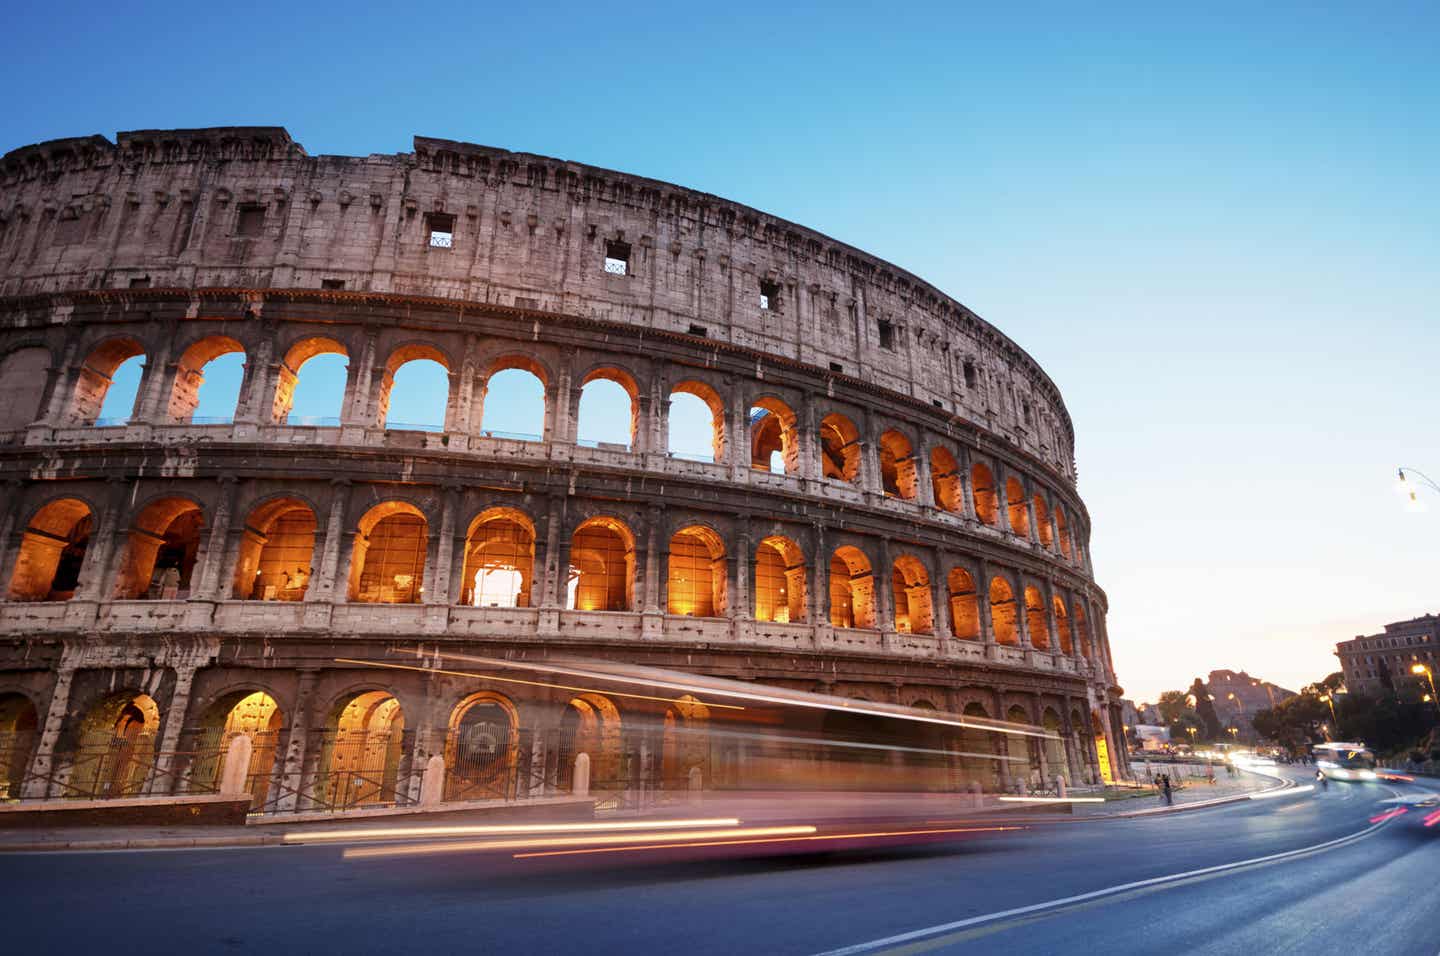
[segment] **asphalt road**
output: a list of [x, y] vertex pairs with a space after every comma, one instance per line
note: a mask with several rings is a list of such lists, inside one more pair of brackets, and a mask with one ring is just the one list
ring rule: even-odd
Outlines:
[[[1440, 954], [1440, 827], [1422, 829], [1412, 814], [1375, 827], [1369, 821], [1389, 786], [1334, 784], [1326, 792], [1149, 818], [1104, 820], [977, 836], [944, 848], [772, 859], [658, 863], [642, 854], [541, 861], [451, 856], [417, 859], [345, 861], [338, 847], [314, 846], [218, 850], [19, 854], [0, 857], [5, 950], [18, 953], [306, 952], [321, 953], [647, 953], [813, 953], [850, 948], [852, 952], [1204, 953]], [[1239, 867], [1232, 865], [1361, 835], [1315, 852]], [[1162, 882], [1077, 900], [1071, 898], [1157, 878]]]

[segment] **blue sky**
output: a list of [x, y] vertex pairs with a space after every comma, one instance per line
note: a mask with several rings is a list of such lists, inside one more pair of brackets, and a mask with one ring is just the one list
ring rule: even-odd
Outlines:
[[1035, 355], [1060, 386], [1077, 427], [1080, 489], [1093, 515], [1096, 576], [1111, 598], [1110, 629], [1122, 685], [1142, 699], [1217, 667], [1241, 668], [1293, 687], [1334, 670], [1333, 642], [1440, 606], [1440, 496], [1421, 515], [1403, 511], [1391, 486], [1397, 463], [1440, 474], [1432, 383], [1437, 344], [1440, 105], [1440, 8], [1431, 5], [1214, 4], [1178, 12], [1158, 6], [988, 5], [725, 5], [704, 10], [608, 3], [402, 9], [351, 3], [332, 10], [250, 3], [240, 13], [197, 6], [74, 4], [11, 10], [0, 77], [13, 92], [0, 119], [0, 150], [50, 138], [134, 128], [282, 124], [313, 153], [407, 152], [414, 133], [453, 138], [591, 162], [714, 192], [816, 228], [914, 271], [975, 309]]

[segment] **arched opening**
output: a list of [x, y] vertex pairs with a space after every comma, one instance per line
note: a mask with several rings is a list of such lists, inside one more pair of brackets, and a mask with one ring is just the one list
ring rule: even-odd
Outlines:
[[690, 695], [684, 695], [669, 706], [665, 712], [662, 739], [661, 786], [668, 790], [684, 790], [688, 788], [692, 771], [698, 769], [702, 786], [711, 782], [711, 768], [708, 726], [710, 709]]
[[1024, 589], [1024, 597], [1027, 628], [1032, 646], [1040, 650], [1048, 650], [1050, 646], [1050, 636], [1044, 602], [1038, 588], [1027, 585]]
[[481, 607], [532, 607], [532, 591], [535, 530], [529, 518], [519, 511], [508, 508], [492, 508], [483, 512], [472, 521], [467, 535], [460, 604]]
[[546, 408], [546, 385], [542, 368], [528, 359], [518, 356], [500, 360], [494, 365], [483, 387], [481, 400], [482, 404], [481, 431], [484, 436], [527, 441], [541, 441], [544, 435]]
[[75, 384], [68, 418], [71, 424], [103, 426], [124, 425], [137, 412], [139, 389], [146, 358], [142, 346], [134, 339], [122, 338], [107, 341], [92, 351], [81, 367]]
[[1068, 521], [1063, 508], [1057, 507], [1055, 513], [1056, 526], [1058, 530], [1060, 550], [1067, 559], [1072, 558], [1072, 542]]
[[155, 745], [160, 725], [159, 707], [147, 694], [123, 691], [106, 696], [90, 708], [80, 723], [76, 749], [70, 760], [65, 795], [95, 798], [130, 797], [142, 793], [154, 762]]
[[197, 760], [189, 775], [191, 792], [216, 792], [222, 783], [230, 743], [238, 736], [249, 736], [252, 747], [244, 788], [252, 796], [252, 807], [263, 806], [268, 796], [275, 765], [279, 734], [283, 724], [283, 714], [276, 700], [263, 690], [241, 690], [222, 696], [202, 715]]
[[[1036, 737], [1030, 736], [1019, 738], [1012, 736], [1007, 736], [1007, 748], [1013, 749], [1018, 748], [1020, 738], [1025, 741], [1024, 745], [1028, 758], [1028, 774], [1032, 785], [1038, 784], [1041, 767], [1040, 760], [1040, 744]], [[1012, 705], [1007, 712], [1007, 718], [1008, 722], [1033, 725], [1033, 718], [1022, 706]]]
[[693, 460], [719, 462], [724, 460], [725, 444], [725, 422], [724, 405], [718, 393], [710, 386], [698, 381], [686, 381], [675, 385], [671, 390], [668, 414], [668, 451], [671, 456]]
[[239, 600], [300, 601], [304, 599], [313, 571], [312, 565], [317, 525], [317, 519], [311, 508], [299, 499], [286, 497], [265, 502], [252, 510], [246, 521], [232, 585], [232, 596]]
[[332, 708], [325, 733], [314, 792], [324, 808], [338, 809], [365, 804], [390, 803], [396, 801], [400, 762], [404, 753], [405, 719], [399, 700], [387, 690], [368, 690], [346, 695]]
[[768, 396], [756, 400], [750, 411], [749, 420], [752, 469], [777, 474], [799, 475], [800, 471], [800, 457], [796, 414], [783, 402]]
[[932, 449], [930, 457], [930, 465], [933, 496], [936, 506], [942, 510], [953, 513], [961, 513], [963, 509], [963, 494], [958, 464], [952, 453], [944, 447], [937, 446]]
[[[959, 736], [959, 748], [961, 752], [961, 765], [967, 782], [979, 783], [984, 791], [992, 792], [998, 789], [1000, 781], [999, 762], [995, 757], [994, 750], [1000, 745], [992, 739], [992, 735], [978, 727], [966, 726], [961, 728]], [[972, 701], [963, 708], [963, 716], [988, 720], [989, 716], [984, 704]]]
[[948, 585], [952, 630], [957, 639], [977, 641], [981, 639], [981, 624], [978, 606], [978, 598], [973, 578], [969, 572], [962, 568], [952, 568], [948, 575]]
[[820, 445], [822, 472], [824, 477], [852, 483], [860, 481], [860, 452], [861, 448], [858, 429], [850, 419], [838, 413], [831, 413], [823, 418], [820, 427]]
[[1006, 490], [1008, 517], [1011, 532], [1022, 537], [1029, 537], [1029, 519], [1025, 493], [1021, 483], [1016, 477], [1009, 477], [1006, 481]]
[[1071, 627], [1065, 604], [1061, 596], [1055, 595], [1052, 599], [1054, 616], [1058, 640], [1061, 652], [1067, 655], [1073, 654]]
[[907, 500], [915, 499], [918, 489], [917, 470], [911, 443], [901, 432], [892, 429], [883, 433], [879, 440], [879, 454], [882, 485], [885, 496]]
[[600, 694], [584, 693], [570, 700], [561, 720], [561, 740], [559, 755], [561, 789], [571, 790], [575, 757], [580, 753], [586, 753], [590, 759], [592, 792], [613, 792], [627, 789], [629, 782], [625, 769], [621, 716], [614, 703]]
[[348, 352], [342, 344], [332, 339], [321, 337], [310, 337], [297, 342], [288, 349], [280, 365], [271, 418], [276, 424], [306, 425], [335, 427], [339, 425], [343, 409], [348, 372]]
[[972, 491], [976, 516], [983, 524], [994, 527], [998, 522], [998, 498], [993, 474], [987, 465], [976, 461], [971, 467]]
[[1046, 768], [1051, 780], [1058, 775], [1063, 777], [1068, 784], [1072, 781], [1064, 746], [1062, 723], [1060, 716], [1053, 708], [1046, 707], [1042, 719], [1042, 726], [1048, 732], [1042, 743], [1045, 752]]
[[876, 607], [873, 576], [870, 562], [864, 553], [854, 546], [842, 546], [833, 553], [830, 565], [830, 622], [834, 627], [855, 628], [874, 628], [876, 624]]
[[17, 799], [21, 796], [22, 787], [38, 737], [38, 717], [35, 707], [27, 696], [17, 693], [0, 693], [0, 800]]
[[590, 611], [629, 611], [633, 606], [633, 588], [635, 565], [635, 549], [633, 535], [623, 521], [611, 517], [595, 517], [585, 521], [577, 528], [572, 537], [567, 583], [566, 608]]
[[519, 714], [513, 702], [498, 693], [483, 691], [467, 696], [451, 713], [446, 744], [446, 801], [515, 798], [515, 775], [519, 745]]
[[118, 599], [176, 600], [188, 598], [199, 550], [204, 521], [200, 507], [188, 499], [170, 497], [151, 502], [136, 516], [129, 533], [125, 556], [120, 566], [114, 593]]
[[604, 368], [591, 371], [583, 380], [579, 401], [576, 427], [577, 443], [584, 446], [630, 450], [635, 447], [639, 427], [638, 416], [638, 386], [629, 374], [617, 368]]
[[87, 505], [77, 499], [65, 498], [49, 502], [35, 513], [22, 536], [19, 552], [8, 588], [9, 600], [27, 602], [70, 600], [80, 583], [80, 574], [94, 528], [94, 517]]
[[437, 432], [444, 430], [449, 396], [449, 364], [445, 355], [433, 347], [422, 345], [409, 345], [396, 350], [389, 358], [380, 386], [377, 419], [377, 425], [392, 430], [426, 431]]
[[925, 566], [919, 559], [911, 555], [902, 555], [893, 561], [892, 576], [892, 590], [894, 601], [895, 629], [899, 633], [928, 634], [933, 633], [933, 611], [930, 584]]
[[424, 591], [424, 576], [428, 538], [428, 521], [416, 507], [405, 502], [389, 501], [371, 508], [360, 521], [354, 540], [349, 586], [349, 600], [362, 603], [400, 604], [421, 602]]
[[22, 429], [39, 418], [51, 359], [49, 350], [39, 347], [24, 347], [12, 351], [0, 359], [0, 433]]
[[1042, 546], [1048, 549], [1053, 548], [1053, 533], [1048, 505], [1043, 497], [1038, 493], [1033, 496], [1033, 502], [1037, 526], [1038, 537]]
[[1084, 606], [1079, 600], [1073, 603], [1073, 613], [1075, 634], [1081, 655], [1085, 660], [1090, 660], [1092, 656], [1092, 648], [1087, 620]]
[[667, 589], [669, 613], [699, 617], [724, 616], [726, 608], [726, 561], [723, 541], [714, 530], [700, 526], [691, 526], [675, 533], [671, 539], [669, 549]]
[[1019, 646], [1017, 606], [1010, 583], [1002, 577], [992, 577], [989, 589], [989, 597], [991, 608], [991, 621], [996, 643], [1002, 645]]
[[236, 340], [227, 336], [209, 336], [191, 345], [182, 354], [176, 364], [173, 386], [168, 405], [168, 418], [172, 423], [227, 424], [234, 419], [244, 372], [245, 354], [243, 346]]
[[756, 550], [755, 573], [755, 617], [757, 621], [780, 622], [801, 622], [806, 620], [806, 570], [803, 553], [795, 542], [783, 536], [770, 536], [761, 540]]

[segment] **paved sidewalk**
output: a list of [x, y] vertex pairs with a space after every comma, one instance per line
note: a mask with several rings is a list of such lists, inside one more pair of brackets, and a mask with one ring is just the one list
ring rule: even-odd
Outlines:
[[1222, 770], [1212, 785], [1203, 780], [1185, 780], [1183, 788], [1173, 791], [1174, 807], [1168, 806], [1157, 792], [1149, 795], [1107, 800], [1104, 804], [1075, 804], [1073, 812], [1075, 817], [1097, 817], [1123, 815], [1140, 812], [1184, 808], [1213, 801], [1245, 798], [1251, 793], [1281, 787], [1282, 779], [1241, 770], [1234, 778], [1227, 775]]

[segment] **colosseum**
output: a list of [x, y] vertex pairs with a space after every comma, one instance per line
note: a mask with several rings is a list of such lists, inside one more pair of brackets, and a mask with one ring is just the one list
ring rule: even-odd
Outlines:
[[[1089, 516], [1077, 492], [1073, 427], [1056, 385], [1023, 349], [954, 299], [905, 271], [811, 230], [703, 192], [572, 162], [417, 136], [411, 154], [312, 157], [280, 127], [125, 132], [46, 142], [9, 151], [0, 162], [0, 796], [31, 799], [212, 791], [226, 740], [253, 739], [247, 782], [257, 813], [415, 802], [425, 767], [444, 757], [446, 797], [518, 799], [565, 792], [570, 754], [596, 752], [597, 772], [662, 786], [677, 764], [704, 763], [708, 788], [728, 779], [690, 744], [677, 756], [663, 735], [707, 720], [704, 704], [570, 688], [541, 665], [576, 656], [1037, 725], [1053, 733], [992, 772], [997, 790], [1060, 774], [1076, 785], [1128, 775], [1102, 593], [1092, 578]], [[392, 387], [412, 361], [444, 366], [443, 426], [421, 429], [388, 419]], [[486, 387], [501, 373], [534, 382], [536, 434], [487, 428]], [[197, 416], [209, 363], [243, 359], [234, 414]], [[593, 440], [586, 396], [607, 388], [629, 406], [628, 441]], [[339, 362], [329, 417], [291, 412], [308, 369]], [[671, 407], [703, 402], [707, 455], [676, 452]], [[132, 404], [107, 410], [107, 394], [128, 368], [139, 377]], [[532, 672], [450, 666], [464, 656], [536, 666]]]

